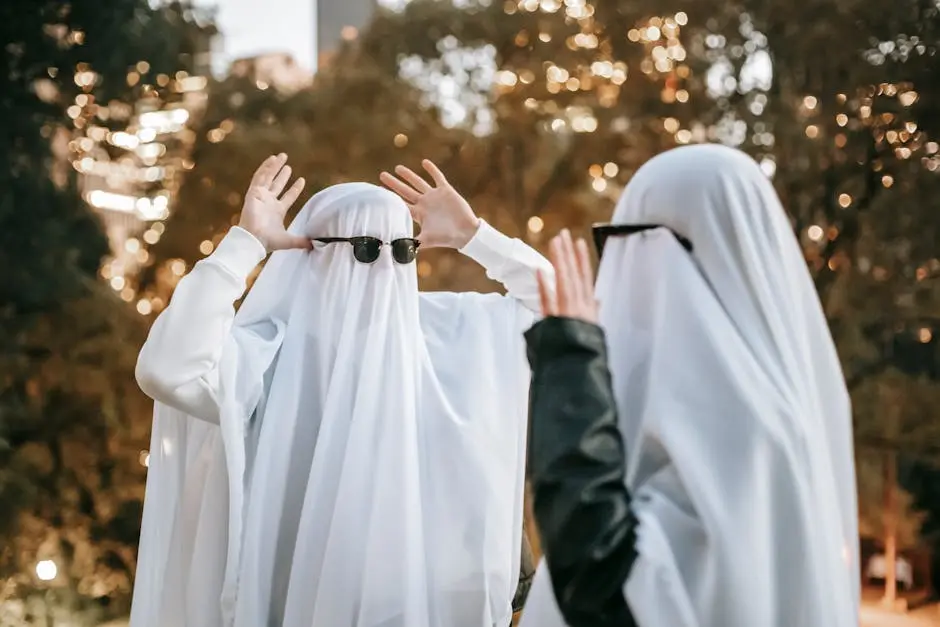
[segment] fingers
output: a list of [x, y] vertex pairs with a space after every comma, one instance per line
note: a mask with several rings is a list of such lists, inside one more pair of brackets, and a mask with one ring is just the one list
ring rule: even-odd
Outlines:
[[292, 171], [291, 167], [287, 165], [284, 165], [274, 178], [271, 184], [271, 190], [275, 196], [279, 196], [284, 189], [290, 179]]
[[549, 280], [540, 269], [537, 273], [537, 279], [542, 312], [544, 317], [554, 316], [557, 315], [557, 310], [551, 290], [549, 286]]
[[305, 184], [304, 178], [298, 178], [284, 194], [280, 201], [282, 206], [286, 209], [293, 205], [303, 191]]
[[555, 269], [556, 281], [556, 294], [555, 294], [557, 305], [555, 315], [567, 315], [571, 305], [571, 300], [569, 295], [571, 278], [568, 270], [568, 266], [564, 259], [565, 251], [564, 253], [563, 237], [557, 236], [552, 239], [550, 246], [550, 259]]
[[588, 245], [583, 238], [579, 238], [576, 243], [577, 263], [578, 271], [581, 281], [581, 296], [583, 304], [588, 305], [594, 302], [594, 292], [593, 288], [594, 282], [593, 272]]
[[273, 167], [278, 157], [273, 155], [263, 161], [256, 170], [252, 177], [250, 184], [251, 187], [260, 186], [267, 187], [267, 183], [269, 172]]
[[422, 162], [422, 166], [432, 178], [436, 186], [443, 186], [449, 184], [446, 178], [439, 168], [430, 160], [424, 159]]
[[591, 268], [589, 251], [584, 240], [579, 240], [576, 247], [569, 231], [566, 229], [553, 239], [550, 245], [550, 258], [556, 272], [556, 285], [557, 315], [578, 318], [593, 318], [595, 303], [593, 292], [593, 272]]
[[433, 188], [420, 176], [407, 167], [401, 165], [395, 166], [395, 173], [406, 181], [416, 190], [420, 193], [426, 193]]
[[257, 172], [258, 176], [256, 183], [260, 186], [270, 188], [273, 181], [276, 175], [281, 169], [287, 161], [287, 155], [283, 153], [278, 154], [278, 155], [271, 157], [264, 162]]
[[408, 205], [414, 205], [420, 198], [420, 194], [394, 176], [386, 172], [380, 173], [380, 181], [387, 187], [402, 198]]
[[568, 280], [567, 289], [568, 310], [567, 315], [572, 316], [576, 316], [582, 302], [582, 293], [583, 293], [581, 276], [578, 268], [578, 264], [573, 240], [568, 229], [564, 229], [561, 234], [563, 255], [562, 260], [566, 267], [565, 274]]

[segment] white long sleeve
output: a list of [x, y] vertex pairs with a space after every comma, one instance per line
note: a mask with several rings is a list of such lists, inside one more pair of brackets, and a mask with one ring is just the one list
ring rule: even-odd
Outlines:
[[[541, 312], [540, 300], [536, 273], [541, 270], [547, 277], [554, 277], [554, 269], [550, 262], [534, 249], [521, 240], [508, 237], [481, 219], [479, 228], [474, 237], [459, 251], [484, 267], [489, 278], [503, 284], [507, 291], [508, 295], [518, 300], [529, 309], [537, 313]], [[549, 284], [553, 286], [555, 281], [551, 280]]]
[[[169, 305], [156, 320], [138, 358], [136, 375], [139, 386], [151, 398], [200, 419], [218, 423], [218, 365], [224, 343], [231, 329], [235, 313], [234, 304], [244, 293], [248, 275], [266, 255], [263, 245], [247, 231], [234, 226], [228, 233], [213, 254], [196, 264], [190, 273], [180, 281]], [[536, 271], [541, 270], [552, 275], [553, 267], [543, 256], [520, 240], [509, 238], [483, 221], [476, 234], [461, 251], [485, 268], [488, 277], [503, 284], [511, 296], [533, 311], [540, 311]]]
[[247, 231], [235, 227], [230, 230], [213, 254], [196, 264], [190, 273], [180, 281], [169, 305], [156, 320], [138, 358], [136, 376], [140, 388], [151, 398], [198, 418], [218, 424], [218, 366], [224, 342], [231, 328], [235, 313], [234, 304], [244, 293], [248, 276], [266, 255], [265, 247]]

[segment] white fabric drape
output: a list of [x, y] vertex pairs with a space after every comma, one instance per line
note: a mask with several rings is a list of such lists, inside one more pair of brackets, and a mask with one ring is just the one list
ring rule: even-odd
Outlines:
[[[771, 184], [750, 157], [722, 146], [696, 146], [669, 151], [646, 164], [629, 184], [612, 217], [616, 224], [660, 224], [693, 241], [694, 252], [690, 255], [665, 228], [607, 241], [596, 283], [621, 425], [627, 447], [628, 482], [638, 520], [638, 557], [624, 592], [641, 627], [857, 627], [859, 587], [856, 493], [849, 400], [833, 344], [813, 284], [790, 225]], [[545, 564], [537, 575], [522, 624], [526, 627], [551, 627], [564, 624], [553, 598]]]
[[192, 418], [165, 405], [156, 404], [149, 458], [145, 507], [139, 547], [131, 621], [131, 625], [149, 627], [204, 625], [222, 625], [220, 602], [205, 603], [205, 599], [220, 599], [227, 543], [228, 509], [228, 485], [220, 429], [213, 424]]
[[[151, 460], [132, 626], [139, 627], [235, 625], [241, 627], [485, 627], [508, 624], [518, 573], [521, 535], [527, 377], [521, 333], [534, 316], [516, 300], [492, 294], [418, 294], [415, 266], [394, 264], [386, 247], [375, 264], [356, 263], [349, 244], [317, 244], [315, 250], [274, 253], [239, 310], [224, 346], [218, 368], [220, 429], [157, 404], [152, 446], [163, 446], [164, 456]], [[413, 234], [406, 206], [391, 193], [364, 183], [334, 186], [310, 199], [289, 230], [310, 237], [372, 235], [386, 241]], [[165, 599], [170, 592], [182, 607], [201, 606], [178, 595], [205, 595], [205, 607], [221, 607], [222, 618], [175, 617]], [[193, 558], [179, 564], [165, 559], [204, 541], [207, 566]], [[178, 577], [187, 583], [175, 586], [164, 583]], [[195, 472], [205, 466], [206, 479]]]

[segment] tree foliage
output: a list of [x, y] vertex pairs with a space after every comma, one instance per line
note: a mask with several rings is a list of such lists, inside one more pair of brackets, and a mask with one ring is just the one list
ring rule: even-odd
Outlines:
[[[100, 122], [107, 127], [105, 111], [114, 103], [132, 103], [144, 87], [128, 87], [127, 71], [144, 59], [154, 73], [187, 68], [186, 7], [178, 4], [155, 10], [144, 0], [85, 1], [7, 0], [0, 7], [0, 43], [4, 51], [0, 75], [0, 205], [0, 283], [0, 512], [0, 603], [6, 613], [0, 619], [4, 625], [34, 624], [43, 606], [67, 612], [74, 624], [91, 624], [126, 605], [132, 579], [145, 471], [139, 456], [147, 441], [147, 405], [133, 383], [134, 359], [144, 331], [139, 318], [96, 279], [100, 263], [109, 248], [100, 223], [81, 198], [79, 180], [69, 160], [71, 139], [81, 124], [69, 110], [74, 104], [100, 111]], [[35, 567], [44, 558], [57, 562], [58, 578], [46, 584], [37, 580]]]

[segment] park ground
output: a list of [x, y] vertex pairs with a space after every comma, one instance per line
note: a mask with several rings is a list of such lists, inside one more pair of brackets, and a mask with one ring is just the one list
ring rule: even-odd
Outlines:
[[908, 601], [911, 609], [906, 612], [892, 612], [881, 604], [882, 590], [878, 588], [865, 586], [862, 593], [861, 627], [940, 627], [940, 604], [933, 602], [928, 603], [923, 601], [923, 593], [912, 593]]
[[940, 627], [940, 606], [934, 604], [919, 608], [903, 614], [891, 612], [882, 608], [876, 603], [865, 602], [861, 612], [861, 627]]

